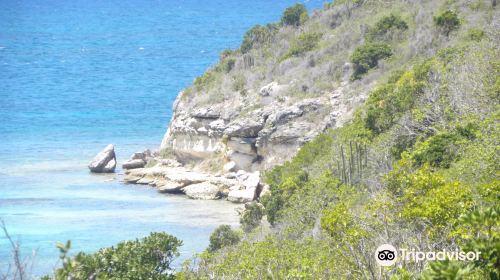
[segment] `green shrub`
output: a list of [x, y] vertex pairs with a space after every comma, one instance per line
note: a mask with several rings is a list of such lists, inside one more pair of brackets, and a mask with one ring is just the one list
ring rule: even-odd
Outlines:
[[214, 231], [210, 236], [210, 241], [208, 251], [213, 252], [225, 247], [230, 246], [237, 244], [240, 240], [240, 234], [236, 231], [232, 229], [229, 225], [222, 225], [217, 227]]
[[[73, 258], [67, 256], [71, 243], [57, 245], [62, 255], [61, 256], [63, 267], [56, 270], [54, 279], [175, 279], [170, 266], [174, 258], [179, 255], [178, 248], [182, 245], [182, 241], [172, 236], [165, 233], [151, 233], [150, 235], [142, 239], [120, 242], [115, 246], [101, 249], [97, 252], [92, 254], [80, 253]], [[44, 279], [51, 279], [47, 275]]]
[[241, 53], [247, 53], [252, 49], [256, 47], [270, 42], [275, 35], [278, 29], [275, 24], [268, 24], [264, 26], [257, 25], [253, 27], [244, 34], [243, 41], [240, 47]]
[[412, 170], [412, 160], [403, 155], [403, 159], [399, 161], [394, 170], [389, 173], [386, 177], [387, 185], [388, 190], [394, 195], [394, 202], [401, 206], [401, 216], [407, 223], [422, 224], [427, 224], [426, 230], [428, 235], [432, 238], [438, 238], [443, 234], [450, 234], [450, 226], [455, 226], [461, 215], [473, 208], [474, 204], [471, 188], [458, 182], [446, 182], [442, 176], [435, 173], [426, 165], [414, 172]]
[[398, 15], [391, 14], [391, 15], [384, 17], [377, 22], [372, 28], [370, 28], [367, 34], [367, 40], [374, 40], [383, 39], [384, 36], [390, 32], [393, 32], [397, 30], [404, 31], [408, 29], [407, 23]]
[[221, 61], [225, 59], [235, 53], [236, 52], [231, 49], [226, 49], [222, 51], [220, 55], [220, 59]]
[[372, 68], [376, 67], [379, 60], [392, 56], [392, 51], [389, 45], [384, 43], [380, 43], [370, 42], [356, 48], [353, 53], [351, 57], [351, 61], [354, 65], [353, 79], [358, 79], [365, 73]]
[[197, 90], [201, 90], [204, 89], [210, 85], [215, 81], [216, 77], [214, 72], [209, 70], [210, 71], [206, 71], [202, 76], [200, 76], [195, 79], [194, 84]]
[[416, 143], [414, 151], [411, 153], [411, 157], [415, 162], [417, 166], [421, 166], [425, 164], [435, 167], [448, 168], [452, 162], [457, 156], [457, 149], [456, 144], [459, 139], [456, 134], [448, 133], [442, 133], [433, 136], [424, 141], [418, 142]]
[[232, 58], [226, 58], [220, 62], [216, 67], [216, 71], [227, 73], [229, 73], [234, 67], [236, 63], [236, 59]]
[[450, 32], [459, 28], [460, 24], [460, 21], [457, 14], [453, 11], [449, 10], [447, 10], [434, 17], [434, 23], [440, 30], [444, 35], [448, 36]]
[[473, 263], [474, 267], [485, 270], [489, 275], [491, 279], [500, 279], [500, 207], [497, 202], [495, 206], [482, 209], [478, 209], [470, 212], [460, 218], [460, 222], [463, 227], [459, 233], [461, 233], [463, 246], [462, 246], [465, 251], [477, 251], [481, 252], [480, 258]]
[[471, 41], [475, 41], [477, 42], [481, 41], [484, 37], [485, 36], [485, 32], [484, 31], [480, 29], [472, 28], [467, 31], [466, 38]]
[[323, 34], [314, 32], [312, 33], [303, 33], [298, 36], [295, 40], [293, 40], [289, 49], [285, 55], [280, 59], [283, 60], [293, 56], [298, 56], [314, 49], [318, 44]]
[[260, 225], [261, 220], [264, 215], [265, 214], [264, 209], [261, 204], [254, 202], [245, 205], [245, 209], [240, 219], [240, 223], [242, 227], [242, 228], [245, 232], [249, 232], [251, 231], [259, 225]]
[[281, 23], [284, 25], [298, 26], [302, 24], [308, 19], [308, 15], [307, 8], [302, 4], [296, 4], [293, 6], [289, 7], [285, 10], [281, 19]]
[[416, 100], [422, 93], [427, 84], [427, 75], [430, 69], [431, 62], [416, 65], [413, 69], [402, 74], [396, 82], [389, 82], [376, 88], [369, 96], [366, 105], [365, 127], [374, 133], [378, 134], [383, 132], [390, 128], [401, 115], [412, 108]]
[[342, 202], [340, 202], [325, 210], [321, 219], [321, 224], [322, 228], [326, 230], [333, 238], [339, 242], [355, 242], [359, 238], [366, 234], [364, 230], [359, 226], [356, 217], [354, 217], [350, 211], [351, 207]]

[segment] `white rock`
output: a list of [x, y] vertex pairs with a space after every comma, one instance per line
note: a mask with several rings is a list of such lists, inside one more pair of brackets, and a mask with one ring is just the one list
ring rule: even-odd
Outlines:
[[229, 161], [231, 162], [226, 163], [223, 168], [224, 172], [230, 172], [235, 171], [236, 165], [237, 164], [233, 161]]
[[89, 168], [91, 172], [100, 173], [110, 173], [114, 172], [116, 165], [116, 158], [114, 150], [114, 145], [110, 144], [104, 148], [101, 152], [97, 154], [95, 158], [89, 163], [88, 168]]
[[207, 182], [203, 182], [201, 183], [189, 185], [187, 187], [183, 188], [183, 191], [189, 198], [196, 199], [212, 200], [219, 199], [221, 196], [221, 191], [219, 186]]
[[260, 172], [258, 171], [254, 172], [249, 174], [249, 175], [242, 183], [247, 189], [250, 188], [257, 188], [260, 182]]
[[255, 198], [256, 188], [251, 188], [253, 189], [235, 190], [231, 190], [228, 194], [228, 201], [230, 201], [234, 203], [244, 203], [249, 202], [254, 200]]

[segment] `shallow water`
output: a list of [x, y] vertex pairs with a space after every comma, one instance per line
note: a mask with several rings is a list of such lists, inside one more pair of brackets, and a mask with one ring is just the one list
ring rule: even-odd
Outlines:
[[[97, 176], [87, 173], [86, 163], [109, 142], [115, 144], [119, 163], [133, 152], [158, 146], [171, 116], [171, 106], [178, 92], [217, 60], [221, 50], [238, 46], [245, 31], [254, 24], [277, 21], [284, 8], [296, 2], [292, 0], [267, 0], [245, 1], [209, 0], [165, 1], [113, 0], [105, 1], [83, 0], [66, 1], [58, 0], [1, 0], [0, 5], [0, 218], [4, 220], [11, 234], [20, 241], [25, 254], [37, 249], [34, 270], [38, 275], [52, 271], [57, 259], [56, 241], [73, 240], [73, 251], [91, 252], [127, 239], [142, 237], [153, 231], [165, 231], [184, 240], [181, 260], [207, 247], [209, 232], [219, 224], [238, 224], [234, 204], [218, 201], [193, 201], [180, 196], [163, 195], [148, 187], [121, 184], [114, 175]], [[0, 239], [0, 271], [10, 258], [10, 250], [5, 239]], [[322, 6], [322, 1], [307, 1], [309, 8]]]

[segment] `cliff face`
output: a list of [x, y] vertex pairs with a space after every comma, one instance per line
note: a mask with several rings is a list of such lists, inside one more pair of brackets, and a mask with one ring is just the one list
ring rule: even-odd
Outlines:
[[[364, 100], [365, 95], [353, 96], [346, 96], [344, 86], [316, 98], [305, 98], [291, 104], [286, 104], [282, 100], [293, 85], [272, 82], [263, 86], [257, 91], [232, 99], [228, 99], [216, 104], [200, 104], [197, 98], [189, 100], [185, 98], [185, 92], [181, 93], [174, 104], [174, 114], [170, 125], [161, 145], [161, 149], [173, 152], [179, 161], [185, 163], [199, 163], [209, 159], [220, 159], [224, 162], [235, 162], [235, 168], [250, 171], [263, 170], [290, 159], [298, 149], [302, 145], [327, 128], [340, 126], [350, 118], [352, 110]], [[346, 65], [346, 73], [350, 72], [350, 66]], [[347, 79], [342, 85], [348, 85]]]
[[[290, 159], [303, 144], [328, 128], [341, 126], [351, 118], [352, 112], [366, 99], [367, 93], [374, 87], [374, 78], [369, 78], [364, 81], [351, 81], [353, 67], [349, 60], [349, 55], [356, 45], [349, 43], [363, 40], [360, 32], [352, 32], [352, 26], [341, 24], [343, 12], [333, 9], [315, 13], [302, 27], [276, 25], [258, 26], [246, 33], [241, 49], [223, 51], [219, 62], [179, 95], [173, 106], [173, 117], [160, 149], [173, 156], [179, 161], [218, 170], [226, 163], [235, 162], [235, 170], [242, 169], [248, 171], [264, 170]], [[335, 37], [342, 38], [342, 46]]]
[[[432, 24], [435, 10], [442, 9], [440, 2], [432, 1], [395, 1], [387, 5], [371, 5], [370, 9], [346, 5], [332, 6], [321, 11], [316, 11], [305, 21], [296, 26], [277, 24], [253, 27], [245, 35], [240, 49], [223, 51], [218, 63], [195, 81], [192, 85], [180, 93], [174, 105], [173, 118], [161, 145], [164, 154], [174, 155], [178, 161], [214, 171], [221, 170], [224, 163], [235, 162], [235, 168], [249, 171], [264, 170], [290, 159], [303, 144], [328, 128], [340, 127], [350, 120], [354, 111], [365, 101], [369, 93], [377, 84], [385, 81], [392, 75], [423, 59], [430, 57], [442, 48], [456, 43], [457, 39], [437, 30]], [[465, 20], [473, 27], [482, 23], [475, 13], [463, 14]], [[460, 9], [467, 4], [457, 3]], [[391, 16], [402, 13], [403, 17]]]

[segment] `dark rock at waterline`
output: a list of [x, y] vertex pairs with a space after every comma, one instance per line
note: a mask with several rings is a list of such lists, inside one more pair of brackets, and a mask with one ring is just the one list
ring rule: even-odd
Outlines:
[[110, 143], [109, 145], [96, 155], [96, 157], [89, 163], [88, 168], [89, 168], [91, 172], [98, 173], [113, 173], [116, 167], [116, 156], [114, 150], [114, 146]]

